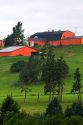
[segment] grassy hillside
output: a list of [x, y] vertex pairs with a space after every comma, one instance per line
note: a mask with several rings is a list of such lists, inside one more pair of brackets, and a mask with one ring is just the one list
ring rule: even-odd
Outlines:
[[[21, 56], [17, 57], [0, 57], [0, 103], [1, 105], [2, 101], [6, 95], [11, 94], [12, 94], [17, 101], [21, 104], [23, 110], [25, 110], [31, 113], [38, 112], [43, 112], [45, 109], [47, 105], [48, 101], [48, 96], [45, 96], [43, 90], [44, 83], [40, 83], [38, 84], [34, 83], [34, 85], [30, 85], [30, 87], [32, 91], [29, 93], [28, 94], [27, 99], [25, 104], [24, 102], [24, 98], [23, 93], [21, 93], [20, 88], [17, 88], [13, 86], [13, 84], [18, 78], [19, 74], [11, 74], [9, 69], [12, 63], [17, 61], [20, 60], [28, 60], [28, 57], [24, 57]], [[69, 71], [69, 75], [67, 79], [65, 81], [64, 93], [63, 98], [63, 104], [64, 108], [68, 103], [70, 103], [76, 99], [76, 95], [75, 94], [71, 95], [70, 92], [71, 87], [73, 82], [73, 78], [72, 77], [73, 73], [78, 66], [82, 75], [82, 84], [83, 82], [83, 47], [82, 45], [78, 45], [76, 46], [67, 46], [54, 48], [54, 52], [56, 57], [58, 57], [63, 56], [67, 62], [67, 65], [68, 63], [70, 69]], [[40, 94], [40, 98], [39, 102], [37, 102], [38, 93]]]

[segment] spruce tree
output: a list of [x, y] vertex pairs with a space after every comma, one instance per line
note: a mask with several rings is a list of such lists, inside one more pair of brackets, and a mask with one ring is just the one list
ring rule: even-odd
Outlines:
[[74, 80], [74, 82], [71, 90], [72, 94], [74, 91], [76, 93], [77, 91], [78, 97], [78, 101], [81, 101], [81, 90], [82, 86], [81, 81], [81, 75], [79, 69], [80, 68], [76, 68], [76, 69], [73, 76]]
[[47, 109], [46, 110], [46, 115], [53, 116], [54, 115], [55, 116], [59, 116], [57, 115], [61, 116], [63, 114], [62, 107], [60, 103], [58, 98], [54, 98], [48, 105]]
[[12, 96], [7, 96], [4, 100], [1, 106], [1, 107], [0, 111], [1, 109], [0, 116], [1, 114], [0, 119], [0, 124], [2, 124], [5, 116], [8, 112], [12, 113], [13, 111], [13, 114], [18, 113], [19, 113], [20, 107], [16, 101], [15, 102]]

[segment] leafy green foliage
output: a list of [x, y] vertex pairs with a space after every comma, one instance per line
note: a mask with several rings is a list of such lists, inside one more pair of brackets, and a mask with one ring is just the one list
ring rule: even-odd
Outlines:
[[63, 82], [66, 77], [67, 77], [69, 70], [69, 68], [66, 62], [63, 58], [64, 57], [60, 57], [60, 58], [56, 60], [54, 54], [54, 50], [52, 50], [52, 47], [49, 47], [48, 50], [49, 50], [47, 54], [47, 57], [45, 63], [43, 63], [42, 74], [42, 79], [44, 80], [45, 84], [44, 90], [46, 94], [47, 93], [49, 92], [50, 93], [50, 97], [52, 92], [54, 96], [55, 89], [56, 85], [58, 89], [57, 88], [58, 95], [61, 99], [62, 97], [63, 86], [64, 82]]
[[24, 66], [20, 72], [19, 77], [21, 85], [20, 83], [20, 85], [25, 94], [25, 100], [26, 98], [27, 92], [29, 92], [28, 84], [29, 86], [31, 83], [35, 83], [38, 82], [39, 78], [40, 80], [41, 74], [41, 62], [39, 58], [36, 58], [32, 56], [29, 58], [29, 60], [25, 66]]
[[11, 65], [10, 70], [12, 73], [19, 72], [21, 71], [23, 67], [26, 67], [24, 66], [28, 63], [22, 60], [20, 60], [16, 62]]
[[5, 46], [9, 46], [22, 44], [24, 36], [24, 30], [22, 28], [22, 23], [19, 21], [15, 27], [13, 27], [13, 33], [9, 35], [5, 38]]
[[26, 101], [26, 97], [28, 92], [31, 92], [31, 88], [30, 90], [29, 87], [25, 85], [22, 84], [21, 90], [22, 94], [24, 92], [25, 95], [24, 102]]
[[20, 75], [20, 80], [24, 83], [34, 83], [38, 81], [39, 76], [41, 72], [41, 63], [39, 58], [31, 57], [30, 56], [28, 63], [27, 61], [27, 65], [25, 65], [25, 67], [21, 70]]
[[69, 118], [67, 118], [64, 120], [64, 124], [62, 125], [83, 125], [83, 118], [80, 116], [72, 116]]
[[[59, 72], [59, 74], [58, 74], [60, 78], [58, 79], [62, 78], [60, 79], [65, 79], [66, 78], [68, 74], [69, 68], [66, 62], [62, 56], [58, 59], [57, 60], [56, 68], [56, 72]], [[58, 77], [57, 75], [56, 77]]]
[[23, 40], [24, 36], [23, 32], [24, 34], [24, 30], [22, 28], [22, 23], [20, 22], [19, 21], [15, 27], [13, 27], [13, 32], [14, 38], [21, 38], [19, 39]]
[[38, 125], [38, 117], [37, 119], [35, 115], [31, 116], [31, 115], [26, 113], [23, 111], [18, 113], [13, 114], [13, 112], [8, 112], [5, 117], [3, 123], [5, 125]]
[[47, 117], [44, 122], [43, 125], [63, 125], [63, 119], [61, 117], [53, 116], [49, 116], [51, 117]]
[[68, 74], [69, 68], [67, 64], [63, 58], [64, 57], [60, 57], [58, 60], [57, 58], [55, 73], [56, 71], [55, 76], [55, 77], [58, 89], [58, 95], [61, 99], [62, 98], [63, 84], [65, 82], [63, 82], [65, 78], [66, 78]]
[[5, 46], [11, 46], [15, 43], [14, 42], [13, 34], [8, 35], [5, 39]]

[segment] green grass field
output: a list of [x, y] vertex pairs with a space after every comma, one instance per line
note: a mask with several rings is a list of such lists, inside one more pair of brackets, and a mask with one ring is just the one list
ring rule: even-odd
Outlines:
[[[26, 102], [24, 104], [24, 95], [25, 94], [21, 93], [21, 89], [17, 87], [14, 87], [13, 85], [16, 80], [18, 80], [19, 74], [16, 74], [10, 73], [10, 67], [12, 63], [17, 61], [20, 60], [24, 60], [28, 61], [28, 57], [24, 57], [21, 56], [17, 57], [0, 57], [0, 104], [1, 104], [4, 98], [8, 95], [12, 95], [15, 99], [21, 105], [21, 109], [31, 113], [42, 112], [44, 112], [48, 103], [48, 98], [50, 98], [46, 95], [44, 95], [44, 91], [43, 88], [44, 84], [42, 83], [37, 83], [39, 84], [34, 83], [34, 85], [30, 85], [29, 87], [32, 91], [28, 93]], [[69, 66], [69, 75], [67, 79], [65, 81], [64, 91], [63, 98], [63, 104], [62, 104], [65, 109], [66, 105], [72, 103], [72, 101], [76, 100], [77, 97], [76, 94], [72, 94], [71, 96], [70, 92], [73, 81], [73, 77], [72, 77], [75, 70], [78, 66], [80, 69], [80, 71], [82, 75], [82, 85], [83, 83], [83, 46], [81, 45], [75, 45], [77, 46], [73, 46], [55, 47], [54, 49], [55, 57], [59, 57], [62, 56], [64, 57], [66, 61]], [[40, 96], [39, 98], [39, 102], [37, 102], [38, 94], [38, 92]]]

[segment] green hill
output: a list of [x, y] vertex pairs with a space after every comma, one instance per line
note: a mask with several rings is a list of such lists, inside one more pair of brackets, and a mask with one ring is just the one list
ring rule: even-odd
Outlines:
[[[30, 86], [30, 87], [32, 91], [29, 93], [28, 94], [27, 99], [25, 104], [24, 101], [24, 97], [22, 92], [21, 94], [21, 89], [17, 87], [14, 87], [13, 84], [18, 78], [19, 74], [18, 73], [16, 74], [10, 73], [10, 67], [12, 63], [17, 61], [20, 60], [24, 60], [28, 61], [28, 57], [24, 57], [20, 56], [18, 57], [0, 57], [0, 103], [2, 103], [3, 98], [7, 96], [6, 95], [10, 94], [21, 104], [22, 108], [23, 109], [31, 113], [38, 112], [42, 112], [44, 111], [46, 106], [48, 102], [48, 96], [44, 95], [43, 88], [44, 84], [42, 83], [31, 85]], [[71, 95], [70, 92], [73, 81], [73, 77], [72, 79], [73, 73], [78, 66], [82, 75], [82, 84], [83, 82], [83, 46], [81, 45], [77, 45], [75, 46], [70, 46], [58, 47], [54, 47], [54, 49], [55, 57], [59, 58], [58, 57], [62, 56], [64, 57], [66, 61], [69, 66], [69, 73], [68, 77], [65, 81], [64, 93], [63, 98], [63, 104], [64, 108], [68, 103], [70, 103], [76, 99], [76, 95], [74, 94]], [[37, 103], [38, 93], [40, 94], [40, 99]]]

